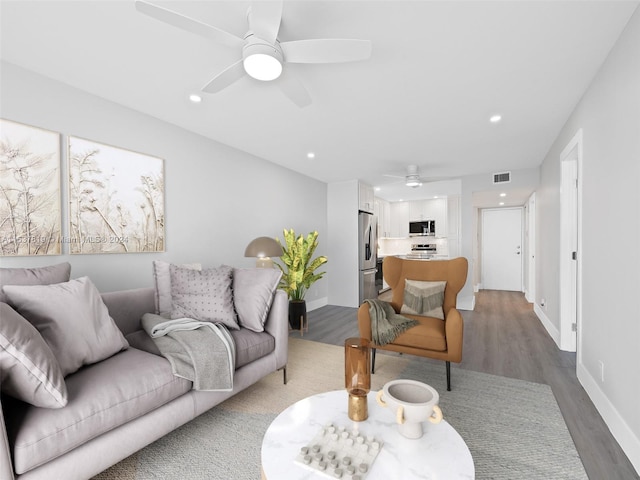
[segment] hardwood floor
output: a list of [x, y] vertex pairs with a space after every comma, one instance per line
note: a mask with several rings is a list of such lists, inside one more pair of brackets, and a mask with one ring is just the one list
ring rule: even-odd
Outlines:
[[[462, 311], [465, 326], [462, 368], [549, 385], [552, 389], [588, 475], [591, 480], [632, 480], [640, 478], [602, 419], [576, 377], [576, 354], [559, 351], [521, 292], [485, 291], [477, 293], [475, 311]], [[357, 323], [357, 308], [326, 306], [308, 313], [309, 329], [302, 338], [341, 346], [347, 337], [358, 336]], [[300, 332], [292, 332], [291, 336], [300, 336]], [[455, 375], [451, 383], [455, 389]]]

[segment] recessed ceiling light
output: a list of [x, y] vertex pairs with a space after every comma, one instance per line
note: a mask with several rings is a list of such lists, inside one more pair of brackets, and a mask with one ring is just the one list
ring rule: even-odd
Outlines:
[[379, 187], [375, 187], [374, 189], [375, 191], [379, 191], [382, 189]]
[[502, 117], [500, 114], [494, 114], [496, 115], [492, 115], [489, 120], [490, 120], [491, 123], [497, 123], [501, 121]]
[[202, 101], [202, 97], [199, 95], [195, 94], [191, 94], [189, 97], [189, 100], [194, 103], [199, 103]]
[[436, 195], [432, 198], [436, 199], [440, 198]]
[[502, 206], [506, 203], [503, 202], [499, 202], [499, 205]]
[[500, 193], [500, 197], [506, 197], [507, 194], [505, 193]]
[[315, 158], [315, 153], [313, 152], [308, 152], [307, 154], [307, 158], [311, 159]]

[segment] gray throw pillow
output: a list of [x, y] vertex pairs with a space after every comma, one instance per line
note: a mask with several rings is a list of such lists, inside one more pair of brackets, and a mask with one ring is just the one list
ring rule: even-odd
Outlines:
[[70, 277], [71, 265], [67, 262], [63, 263], [44, 267], [28, 268], [0, 268], [0, 302], [6, 302], [7, 300], [2, 290], [3, 285], [45, 285], [65, 282], [69, 281]]
[[444, 292], [446, 285], [446, 281], [419, 281], [406, 279], [403, 298], [403, 303], [400, 313], [405, 313], [432, 317], [444, 320], [443, 304], [444, 300]]
[[264, 332], [264, 327], [270, 307], [283, 272], [278, 269], [268, 268], [233, 269], [233, 299], [239, 322], [241, 326], [255, 332]]
[[64, 283], [42, 286], [4, 286], [4, 291], [11, 305], [32, 324], [36, 327], [51, 349], [65, 376], [76, 371], [83, 366], [103, 360], [128, 347], [128, 343], [111, 317], [97, 289], [87, 276]]
[[13, 397], [37, 407], [50, 408], [61, 408], [67, 404], [68, 396], [66, 385], [59, 365], [51, 350], [36, 328], [6, 303], [0, 303], [0, 379], [1, 391]]
[[232, 277], [233, 267], [224, 265], [217, 268], [196, 270], [170, 265], [172, 308], [171, 319], [190, 318], [202, 321], [219, 322], [232, 329], [239, 329], [233, 304]]
[[[171, 294], [170, 262], [156, 261], [153, 262], [153, 269], [155, 288], [155, 300], [156, 314], [160, 315], [166, 318], [170, 318], [172, 309]], [[198, 270], [202, 269], [201, 264], [197, 263], [193, 263], [191, 264], [182, 264], [180, 267]]]

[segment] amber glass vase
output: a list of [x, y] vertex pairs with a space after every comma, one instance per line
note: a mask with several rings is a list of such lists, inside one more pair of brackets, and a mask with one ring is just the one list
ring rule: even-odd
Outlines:
[[348, 406], [348, 415], [351, 420], [356, 421], [363, 421], [368, 418], [367, 399], [367, 395], [370, 391], [371, 385], [371, 380], [370, 359], [371, 352], [368, 340], [362, 338], [354, 337], [345, 340], [345, 387], [349, 395]]

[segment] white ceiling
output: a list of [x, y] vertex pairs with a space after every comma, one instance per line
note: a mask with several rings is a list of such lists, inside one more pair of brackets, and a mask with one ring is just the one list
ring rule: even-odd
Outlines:
[[[203, 102], [196, 105], [186, 100], [220, 71], [241, 57], [239, 52], [145, 16], [135, 9], [133, 0], [89, 1], [1, 1], [1, 59], [137, 110], [325, 182], [358, 179], [383, 189], [377, 195], [393, 200], [406, 191], [405, 198], [422, 196], [421, 189], [410, 189], [386, 174], [403, 175], [407, 164], [418, 164], [422, 175], [434, 179], [537, 167], [634, 12], [638, 1], [370, 1], [348, 0], [322, 1], [285, 1], [279, 39], [283, 41], [310, 38], [359, 38], [372, 40], [373, 54], [369, 61], [330, 65], [284, 65], [303, 82], [314, 101], [302, 110], [289, 101], [276, 86], [247, 77], [216, 94], [204, 94]], [[251, 2], [235, 1], [157, 1], [160, 5], [241, 36], [247, 31], [246, 12]], [[504, 118], [498, 125], [487, 121], [496, 112]], [[316, 155], [312, 161], [306, 157], [310, 150]], [[392, 182], [399, 193], [389, 188]]]

